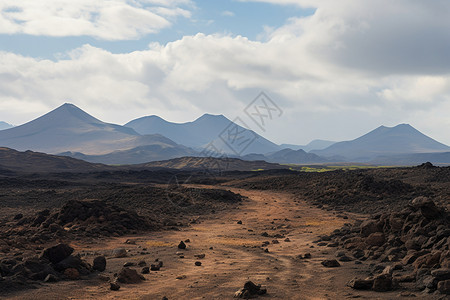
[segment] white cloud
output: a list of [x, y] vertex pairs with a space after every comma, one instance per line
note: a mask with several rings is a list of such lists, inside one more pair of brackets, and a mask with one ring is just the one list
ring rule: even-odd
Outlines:
[[28, 0], [5, 0], [0, 2], [0, 34], [17, 34], [40, 35], [57, 37], [72, 36], [91, 36], [99, 39], [110, 40], [119, 40], [136, 39], [143, 35], [157, 32], [171, 25], [169, 18], [180, 17], [190, 17], [190, 11], [179, 6], [191, 5], [191, 1], [156, 1], [136, 0], [132, 1], [120, 0], [79, 0], [75, 1], [67, 0], [44, 0], [40, 1]]
[[230, 17], [234, 17], [235, 15], [235, 13], [231, 11], [224, 11], [220, 14], [222, 14], [222, 16]]
[[9, 53], [0, 53], [0, 119], [17, 124], [16, 120], [5, 117], [20, 114], [11, 107], [22, 107], [34, 102], [37, 113], [41, 113], [60, 104], [68, 99], [107, 121], [124, 123], [134, 117], [156, 113], [172, 121], [188, 121], [205, 112], [226, 114], [230, 118], [241, 116], [243, 108], [262, 90], [266, 91], [285, 111], [283, 119], [271, 124], [266, 136], [278, 142], [302, 143], [314, 138], [347, 139], [356, 137], [382, 124], [389, 125], [405, 122], [415, 125], [446, 143], [450, 143], [447, 133], [450, 96], [450, 73], [448, 53], [443, 50], [450, 44], [448, 20], [444, 11], [448, 9], [446, 2], [397, 1], [393, 3], [386, 0], [369, 1], [345, 0], [338, 3], [320, 0], [314, 15], [290, 20], [286, 25], [269, 32], [266, 42], [252, 41], [244, 37], [196, 34], [165, 45], [153, 44], [147, 50], [117, 55], [88, 45], [71, 52], [69, 58], [55, 61], [33, 59]]

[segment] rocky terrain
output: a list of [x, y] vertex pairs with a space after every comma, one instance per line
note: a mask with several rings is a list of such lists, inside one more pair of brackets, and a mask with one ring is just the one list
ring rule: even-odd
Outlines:
[[198, 171], [148, 170], [105, 170], [100, 172], [39, 174], [5, 173], [0, 177], [0, 296], [13, 299], [61, 299], [61, 294], [68, 299], [128, 298], [131, 294], [140, 299], [194, 299], [198, 298], [219, 299], [256, 297], [282, 299], [333, 299], [360, 298], [376, 299], [409, 298], [444, 299], [449, 293], [449, 192], [450, 170], [425, 164], [414, 168], [372, 169], [318, 173], [304, 173], [285, 170], [220, 172], [213, 175]]

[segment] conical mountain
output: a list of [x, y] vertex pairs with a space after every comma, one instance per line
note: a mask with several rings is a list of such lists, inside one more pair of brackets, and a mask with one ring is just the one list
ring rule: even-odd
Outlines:
[[[177, 143], [199, 149], [205, 147], [213, 141], [215, 147], [224, 152], [231, 154], [237, 154], [227, 144], [227, 129], [237, 126], [240, 133], [246, 130], [238, 124], [234, 123], [223, 115], [205, 114], [194, 121], [183, 123], [175, 123], [169, 122], [157, 116], [148, 116], [131, 121], [123, 126], [129, 127], [141, 134], [160, 134], [169, 138]], [[280, 147], [252, 131], [248, 129], [247, 134], [252, 137], [252, 141], [244, 151], [238, 154], [244, 155], [250, 153], [266, 153], [280, 150]]]
[[103, 122], [90, 115], [74, 105], [66, 103], [52, 111], [34, 120], [20, 126], [5, 130], [0, 131], [0, 145], [21, 151], [30, 150], [54, 154], [68, 151], [75, 152], [81, 152], [85, 154], [104, 154], [119, 150], [125, 150], [144, 145], [157, 144], [161, 144], [169, 146], [176, 146], [174, 142], [160, 135], [142, 136], [130, 128], [118, 125]]
[[450, 147], [439, 142], [427, 136], [408, 124], [401, 124], [394, 127], [388, 127], [382, 126], [354, 140], [336, 143], [323, 150], [311, 151], [314, 153], [322, 156], [331, 157], [342, 157], [348, 160], [357, 161], [368, 161], [378, 156], [419, 153], [429, 153], [450, 151]]

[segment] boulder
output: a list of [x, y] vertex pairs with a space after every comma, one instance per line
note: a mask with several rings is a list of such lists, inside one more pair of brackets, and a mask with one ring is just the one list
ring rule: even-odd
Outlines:
[[392, 277], [390, 274], [381, 274], [377, 276], [376, 276], [373, 281], [373, 285], [372, 288], [374, 291], [381, 292], [389, 291], [394, 289], [394, 285]]
[[127, 257], [127, 253], [126, 249], [122, 248], [116, 248], [118, 249], [114, 249], [112, 254], [114, 258], [122, 258]]
[[372, 288], [374, 280], [372, 279], [362, 279], [354, 278], [347, 283], [347, 286], [357, 290], [369, 290]]
[[366, 241], [367, 245], [372, 246], [382, 246], [385, 242], [385, 237], [383, 233], [379, 232], [377, 232], [370, 234], [366, 239]]
[[56, 264], [68, 257], [73, 253], [74, 249], [68, 245], [66, 244], [58, 244], [58, 245], [45, 249], [42, 255], [42, 258], [48, 259], [51, 263]]
[[340, 267], [340, 265], [338, 261], [334, 259], [330, 259], [332, 260], [325, 260], [321, 262], [322, 265], [328, 268]]
[[118, 273], [117, 277], [117, 281], [126, 284], [132, 284], [139, 283], [145, 279], [143, 276], [138, 274], [136, 270], [128, 268], [122, 268], [122, 270]]
[[97, 271], [101, 272], [105, 271], [106, 267], [106, 258], [103, 256], [98, 256], [94, 258], [93, 263], [93, 269]]

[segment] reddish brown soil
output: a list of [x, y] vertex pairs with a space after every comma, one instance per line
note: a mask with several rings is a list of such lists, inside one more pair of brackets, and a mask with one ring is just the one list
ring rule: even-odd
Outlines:
[[[235, 292], [249, 279], [266, 287], [269, 293], [260, 299], [390, 299], [397, 298], [401, 290], [385, 293], [378, 293], [370, 291], [355, 291], [345, 286], [346, 282], [355, 276], [364, 277], [367, 265], [356, 265], [352, 262], [343, 263], [339, 268], [325, 268], [319, 263], [324, 259], [334, 256], [335, 248], [320, 247], [310, 248], [319, 235], [327, 234], [360, 216], [348, 213], [349, 219], [345, 220], [330, 211], [326, 211], [313, 207], [292, 194], [285, 192], [246, 190], [234, 188], [232, 191], [248, 197], [239, 208], [226, 212], [217, 213], [214, 218], [209, 218], [178, 231], [168, 231], [138, 236], [112, 238], [101, 243], [90, 243], [80, 242], [71, 244], [77, 252], [86, 254], [86, 260], [92, 262], [93, 257], [99, 253], [110, 254], [113, 248], [125, 248], [130, 250], [128, 258], [114, 258], [107, 256], [108, 265], [104, 274], [112, 278], [125, 262], [136, 262], [144, 260], [149, 264], [157, 258], [164, 262], [164, 267], [159, 271], [151, 272], [143, 283], [131, 285], [122, 284], [120, 291], [109, 291], [109, 284], [93, 276], [88, 279], [44, 284], [40, 289], [23, 291], [10, 296], [11, 299], [159, 299], [165, 296], [169, 299], [232, 299]], [[271, 236], [280, 233], [292, 241], [286, 243], [283, 238], [278, 238], [279, 244], [272, 244], [273, 237], [264, 237], [260, 235], [265, 231]], [[179, 250], [176, 244], [185, 239], [190, 239], [187, 250]], [[304, 260], [298, 259], [297, 255], [311, 252], [312, 258]], [[136, 245], [124, 244], [127, 239], [136, 240]], [[205, 253], [205, 259], [196, 259], [194, 255]], [[261, 248], [263, 241], [272, 242], [268, 247]], [[183, 252], [185, 257], [180, 259], [176, 252]], [[197, 261], [203, 262], [201, 267], [193, 265]], [[417, 294], [417, 299], [424, 299], [425, 295]], [[265, 248], [269, 249], [268, 253], [264, 252]], [[150, 254], [139, 254], [146, 251]], [[176, 278], [185, 275], [184, 279]], [[240, 219], [243, 224], [237, 224]]]

